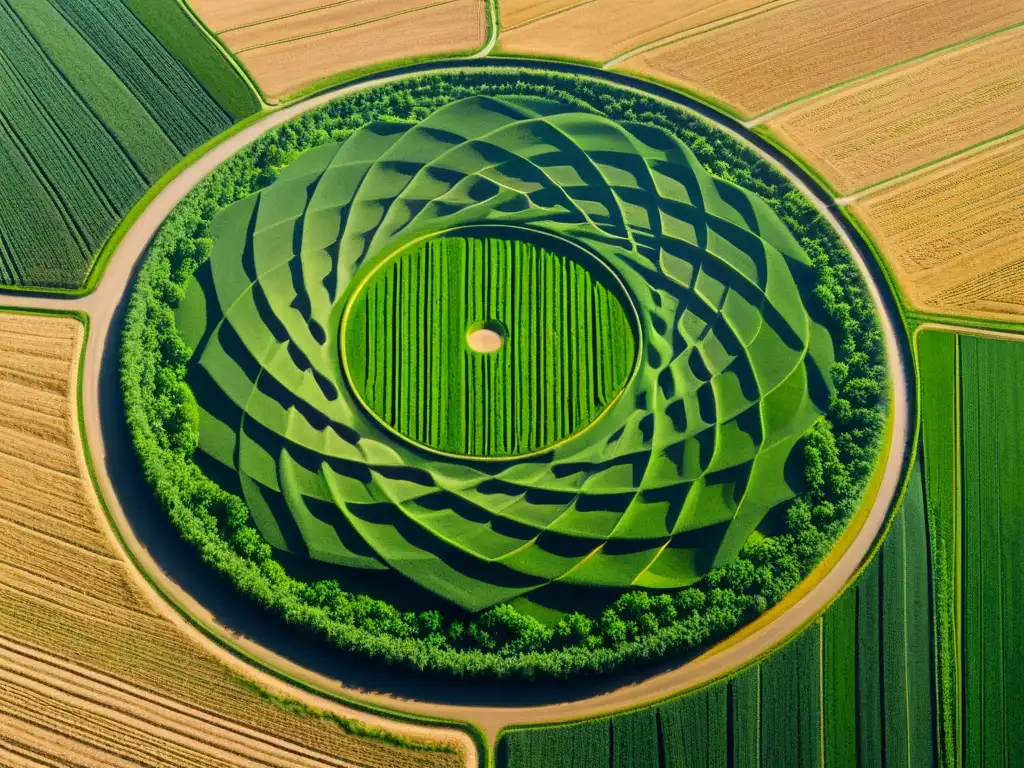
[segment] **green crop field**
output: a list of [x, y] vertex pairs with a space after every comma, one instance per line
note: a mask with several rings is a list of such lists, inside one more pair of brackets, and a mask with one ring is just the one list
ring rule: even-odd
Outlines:
[[[882, 765], [915, 768], [942, 765], [936, 713], [936, 671], [932, 637], [931, 584], [923, 482], [919, 466], [914, 470], [907, 496], [878, 555], [855, 584], [797, 638], [738, 676], [652, 708], [579, 724], [509, 729], [499, 743], [499, 768], [534, 768], [543, 754], [551, 765], [712, 767], [809, 766], [832, 768], [865, 768]], [[585, 747], [597, 758], [591, 763], [572, 762]]]
[[1018, 722], [1024, 711], [1019, 691], [1024, 683], [1024, 660], [1018, 652], [1024, 640], [1024, 621], [1019, 621], [1017, 608], [1024, 599], [1024, 570], [1020, 567], [1024, 546], [1024, 452], [1020, 435], [1024, 434], [1024, 414], [1017, 406], [1017, 383], [1024, 380], [1024, 346], [1015, 342], [960, 335], [962, 398], [964, 531], [963, 582], [964, 702], [964, 765], [1016, 765], [1024, 761], [1024, 747]]
[[[594, 421], [621, 391], [634, 367], [636, 345], [629, 315], [614, 292], [595, 279], [584, 264], [530, 243], [510, 239], [444, 236], [419, 244], [382, 265], [352, 299], [343, 329], [344, 356], [353, 385], [368, 408], [398, 432], [416, 442], [452, 454], [498, 457], [531, 453], [571, 436]], [[492, 353], [474, 352], [466, 343], [467, 330], [492, 324], [504, 343]]]
[[177, 60], [182, 63], [201, 85], [230, 116], [241, 119], [260, 111], [262, 106], [258, 96], [239, 71], [232, 67], [226, 56], [193, 20], [179, 0], [121, 0]]
[[927, 330], [917, 336], [920, 382], [921, 438], [923, 453], [933, 586], [934, 617], [940, 733], [945, 766], [954, 766], [960, 743], [960, 584], [958, 552], [961, 526], [960, 501], [960, 473], [957, 447], [960, 443], [958, 337], [955, 333]]
[[[222, 212], [213, 225], [212, 257], [195, 275], [176, 316], [187, 344], [196, 350], [188, 374], [200, 408], [200, 453], [237, 473], [237, 484], [265, 538], [280, 548], [351, 568], [394, 570], [452, 603], [476, 611], [552, 584], [676, 588], [692, 583], [715, 565], [731, 562], [771, 509], [804, 489], [784, 467], [829, 403], [834, 352], [830, 333], [803, 309], [810, 260], [776, 216], [756, 197], [705, 173], [688, 148], [662, 131], [617, 124], [554, 101], [475, 98], [451, 103], [417, 124], [371, 124], [341, 143], [319, 146], [289, 165], [272, 186]], [[438, 447], [478, 455], [553, 444], [602, 410], [604, 415], [571, 440], [552, 446], [541, 460], [488, 468], [419, 452], [366, 413], [339, 374], [339, 311], [362, 265], [373, 268], [406, 242], [465, 223], [518, 227], [571, 240], [601, 256], [609, 269], [636, 300], [637, 330], [608, 290], [588, 288], [580, 266], [575, 288], [592, 293], [581, 317], [556, 320], [554, 257], [517, 277], [536, 282], [512, 305], [497, 311], [515, 295], [493, 260], [508, 249], [458, 259], [429, 280], [467, 287], [457, 309], [427, 290], [426, 273], [406, 254], [373, 278], [376, 301], [359, 291], [350, 320], [350, 377], [365, 391], [369, 353], [385, 353], [373, 372], [386, 380], [367, 395], [371, 411], [420, 442], [431, 444], [418, 386], [443, 357], [417, 362], [423, 346], [418, 335], [447, 339], [448, 358], [467, 362], [463, 337], [473, 322], [495, 320], [508, 324], [508, 350], [487, 367], [477, 354], [474, 373], [458, 380]], [[531, 385], [504, 388], [491, 376], [511, 361], [534, 366]], [[497, 439], [505, 414], [517, 408], [528, 427]], [[569, 357], [569, 344], [543, 340], [566, 323], [581, 351]], [[643, 339], [640, 369], [608, 409], [633, 367], [634, 334]], [[594, 352], [617, 347], [595, 382]], [[587, 404], [574, 420], [563, 407], [581, 400]], [[559, 391], [565, 376], [575, 389], [569, 397]], [[516, 351], [532, 333], [536, 340], [517, 357]], [[421, 322], [426, 301], [440, 305]], [[391, 336], [365, 345], [368, 332]]]
[[[231, 125], [233, 119], [121, 0], [1, 0], [0, 5], [0, 185], [5, 191], [0, 198], [0, 284], [78, 289], [83, 284], [95, 256], [117, 224], [155, 181], [185, 154]], [[149, 3], [147, 15], [164, 6], [168, 19], [183, 9], [169, 0]]]

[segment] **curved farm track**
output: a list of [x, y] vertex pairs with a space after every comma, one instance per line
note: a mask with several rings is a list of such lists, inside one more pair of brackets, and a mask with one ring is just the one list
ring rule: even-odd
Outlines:
[[[203, 625], [205, 633], [180, 620], [183, 630], [221, 656], [231, 656], [220, 643], [232, 646], [265, 668], [360, 704], [423, 716], [473, 722], [494, 738], [502, 726], [574, 719], [630, 708], [712, 680], [751, 662], [792, 636], [826, 607], [855, 576], [874, 546], [903, 483], [916, 419], [909, 345], [893, 296], [866, 243], [835, 210], [832, 198], [805, 172], [735, 120], [669, 88], [579, 65], [525, 60], [488, 59], [416, 65], [372, 76], [274, 112], [218, 145], [171, 182], [147, 208], [119, 246], [95, 293], [77, 300], [10, 295], [0, 297], [0, 305], [86, 311], [91, 315], [91, 335], [85, 359], [83, 394], [84, 423], [100, 491], [130, 553], [163, 594]], [[891, 445], [874, 501], [845, 550], [831, 559], [831, 567], [798, 596], [719, 647], [679, 667], [666, 666], [632, 678], [620, 677], [570, 686], [575, 699], [566, 698], [566, 686], [544, 690], [535, 685], [465, 686], [389, 672], [289, 634], [285, 629], [270, 627], [259, 613], [242, 605], [228, 586], [218, 581], [180, 540], [153, 500], [138, 467], [124, 421], [119, 382], [119, 344], [124, 312], [136, 269], [153, 234], [176, 203], [207, 173], [267, 130], [347, 92], [417, 73], [489, 66], [526, 66], [602, 78], [695, 111], [768, 157], [832, 223], [856, 258], [882, 318], [892, 385]], [[394, 722], [392, 730], [414, 727]]]

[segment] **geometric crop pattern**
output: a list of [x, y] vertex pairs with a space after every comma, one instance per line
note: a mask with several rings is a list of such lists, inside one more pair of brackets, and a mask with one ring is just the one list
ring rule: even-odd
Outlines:
[[[372, 584], [374, 570], [391, 569], [468, 610], [479, 610], [554, 583], [582, 586], [680, 588], [734, 557], [770, 511], [802, 490], [795, 447], [827, 407], [834, 354], [831, 336], [808, 314], [803, 300], [815, 283], [810, 261], [785, 225], [759, 197], [707, 173], [682, 141], [655, 127], [608, 120], [556, 101], [532, 97], [470, 97], [442, 107], [418, 124], [376, 123], [298, 157], [270, 187], [223, 210], [213, 224], [213, 255], [196, 273], [178, 312], [178, 327], [194, 351], [188, 379], [201, 409], [199, 463], [213, 477], [244, 496], [258, 530], [275, 547], [359, 571], [338, 572], [342, 583]], [[339, 337], [342, 310], [364, 273], [413, 240], [461, 225], [515, 225], [570, 240], [602, 259], [623, 283], [639, 314], [639, 366], [619, 399], [589, 429], [535, 457], [487, 461], [439, 456], [393, 434], [358, 403], [341, 368]]]

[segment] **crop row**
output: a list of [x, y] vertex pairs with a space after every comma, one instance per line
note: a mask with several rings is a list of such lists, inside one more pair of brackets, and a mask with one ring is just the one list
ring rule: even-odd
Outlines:
[[0, 185], [5, 191], [0, 209], [0, 283], [75, 288], [85, 279], [94, 257], [118, 223], [154, 182], [186, 153], [229, 126], [232, 119], [120, 0], [0, 0]]

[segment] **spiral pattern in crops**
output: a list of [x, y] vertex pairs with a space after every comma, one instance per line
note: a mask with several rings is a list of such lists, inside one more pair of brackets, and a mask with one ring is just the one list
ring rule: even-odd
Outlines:
[[[215, 222], [213, 255], [196, 273], [177, 314], [178, 327], [193, 350], [188, 379], [201, 409], [199, 465], [244, 498], [261, 533], [274, 546], [310, 558], [368, 572], [393, 570], [463, 608], [476, 611], [556, 583], [586, 587], [680, 588], [732, 559], [770, 513], [802, 490], [799, 442], [828, 406], [833, 348], [829, 332], [812, 318], [804, 302], [816, 283], [809, 259], [779, 217], [759, 197], [709, 174], [683, 142], [657, 127], [612, 121], [556, 101], [530, 97], [475, 97], [451, 103], [418, 123], [369, 123], [341, 143], [326, 144], [301, 155], [271, 186], [221, 212]], [[366, 273], [411, 243], [463, 227], [499, 226], [569, 241], [601, 261], [617, 277], [635, 314], [636, 364], [617, 399], [587, 428], [535, 454], [489, 459], [441, 454], [398, 435], [360, 402], [343, 368], [341, 323], [346, 307]]]

